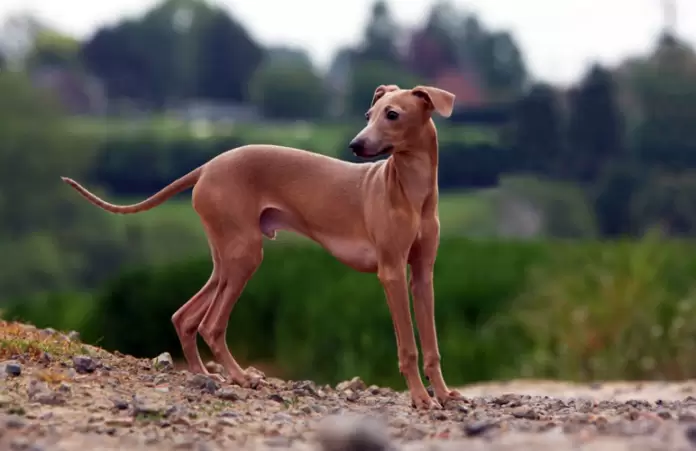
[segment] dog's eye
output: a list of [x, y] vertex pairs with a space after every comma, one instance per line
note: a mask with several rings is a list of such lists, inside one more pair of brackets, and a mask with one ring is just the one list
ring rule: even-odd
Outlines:
[[399, 115], [397, 112], [393, 111], [389, 110], [391, 111], [387, 111], [386, 116], [388, 120], [394, 120], [398, 119]]

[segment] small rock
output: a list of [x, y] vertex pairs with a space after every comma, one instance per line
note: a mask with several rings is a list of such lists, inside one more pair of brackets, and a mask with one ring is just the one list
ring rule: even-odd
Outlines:
[[231, 388], [224, 388], [217, 391], [216, 394], [217, 397], [223, 400], [230, 401], [238, 401], [244, 398], [237, 392], [237, 391]]
[[348, 390], [357, 391], [362, 391], [366, 389], [366, 384], [358, 377], [353, 377], [350, 381], [346, 381], [339, 383], [336, 387], [336, 391], [344, 391]]
[[667, 410], [660, 410], [656, 412], [658, 416], [659, 417], [666, 420], [672, 419], [672, 413]]
[[43, 352], [39, 360], [40, 362], [41, 363], [46, 365], [51, 363], [53, 361], [53, 357], [50, 353], [46, 352]]
[[71, 392], [72, 388], [70, 384], [66, 382], [61, 382], [57, 390], [58, 390], [58, 392], [65, 394], [67, 394]]
[[685, 433], [686, 437], [690, 443], [694, 446], [696, 446], [696, 426], [690, 426], [686, 428]]
[[29, 450], [30, 448], [30, 443], [29, 439], [25, 437], [20, 436], [13, 438], [10, 442], [10, 449], [14, 451], [25, 450]]
[[219, 425], [231, 427], [237, 427], [238, 423], [232, 419], [230, 418], [225, 417], [221, 417], [217, 421]]
[[513, 410], [511, 413], [515, 418], [523, 419], [536, 420], [540, 419], [540, 415], [533, 409], [525, 407], [521, 407]]
[[105, 424], [108, 426], [115, 427], [131, 427], [134, 423], [132, 418], [129, 418], [126, 417], [122, 418], [115, 418], [107, 420]]
[[424, 439], [428, 434], [428, 429], [421, 425], [411, 425], [404, 431], [403, 438], [408, 441], [415, 441]]
[[4, 364], [6, 374], [13, 377], [17, 377], [21, 375], [22, 371], [22, 365], [17, 362], [13, 361], [9, 361]]
[[160, 355], [153, 359], [153, 365], [156, 370], [161, 371], [168, 371], [174, 368], [173, 360], [169, 352], [165, 352], [160, 354]]
[[76, 331], [72, 330], [67, 334], [67, 338], [72, 341], [77, 342], [81, 341], [80, 340], [80, 333]]
[[327, 407], [324, 406], [320, 404], [312, 404], [310, 405], [312, 409], [313, 410], [320, 414], [326, 414], [328, 410]]
[[237, 418], [241, 415], [239, 413], [232, 411], [224, 411], [219, 414], [220, 417], [229, 418]]
[[73, 364], [74, 368], [79, 374], [83, 374], [92, 373], [97, 369], [97, 362], [91, 357], [84, 355], [79, 355], [74, 357], [73, 358]]
[[316, 439], [323, 451], [385, 451], [392, 448], [386, 426], [382, 421], [369, 417], [347, 415], [345, 416], [329, 416], [320, 422], [317, 428]]
[[448, 419], [448, 417], [446, 413], [442, 411], [436, 411], [431, 414], [431, 418], [434, 420], [439, 421], [444, 421]]
[[160, 406], [152, 404], [139, 403], [133, 406], [133, 415], [136, 417], [140, 416], [151, 417], [158, 417], [163, 415], [163, 410]]
[[484, 420], [482, 421], [477, 421], [470, 423], [465, 424], [463, 428], [465, 435], [470, 437], [474, 437], [482, 435], [496, 427], [495, 423], [491, 421]]
[[42, 333], [45, 335], [51, 336], [56, 334], [57, 333], [55, 329], [51, 328], [47, 328], [42, 331]]
[[32, 379], [27, 386], [27, 396], [31, 401], [37, 394], [49, 391], [49, 388], [47, 383], [36, 379]]
[[274, 394], [270, 394], [268, 397], [269, 400], [275, 401], [279, 403], [283, 404], [286, 402], [284, 398], [280, 395], [275, 393]]
[[271, 448], [289, 448], [292, 444], [292, 439], [288, 437], [276, 436], [278, 437], [273, 437], [265, 440], [265, 445]]
[[44, 405], [58, 406], [66, 404], [66, 400], [64, 396], [60, 393], [50, 391], [37, 394], [34, 398], [34, 401], [38, 402]]
[[200, 389], [208, 393], [213, 394], [218, 390], [219, 386], [217, 382], [213, 379], [203, 374], [196, 374], [191, 377], [188, 382], [188, 386], [195, 388]]
[[321, 397], [316, 386], [313, 382], [309, 381], [299, 381], [292, 384], [293, 389], [293, 393], [299, 396], [312, 396], [316, 398]]
[[346, 396], [346, 400], [350, 402], [357, 402], [360, 396], [358, 392], [349, 389], [345, 391]]
[[206, 369], [211, 373], [216, 374], [223, 374], [224, 370], [224, 369], [221, 364], [218, 363], [214, 361], [210, 361], [205, 364]]
[[18, 416], [14, 415], [11, 415], [6, 418], [5, 423], [5, 427], [8, 429], [20, 429], [24, 428], [27, 424], [25, 420]]
[[293, 420], [291, 416], [286, 413], [280, 412], [275, 414], [271, 417], [271, 421], [279, 423], [291, 423]]
[[120, 399], [115, 399], [111, 402], [113, 402], [115, 408], [119, 410], [125, 410], [129, 407], [129, 403], [124, 400]]
[[0, 396], [0, 408], [4, 408], [11, 404], [12, 404], [13, 400], [9, 396], [1, 395]]

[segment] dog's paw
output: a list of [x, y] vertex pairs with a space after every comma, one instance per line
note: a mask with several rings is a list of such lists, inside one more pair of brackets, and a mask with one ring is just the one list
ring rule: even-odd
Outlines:
[[442, 409], [442, 405], [435, 399], [430, 396], [424, 389], [422, 393], [411, 393], [412, 407], [418, 410], [423, 410]]
[[447, 390], [440, 393], [436, 393], [436, 397], [444, 409], [449, 402], [460, 401], [465, 400], [465, 398], [459, 391], [455, 390]]

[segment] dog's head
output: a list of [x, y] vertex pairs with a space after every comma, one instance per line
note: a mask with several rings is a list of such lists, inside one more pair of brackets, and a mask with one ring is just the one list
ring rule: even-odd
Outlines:
[[452, 113], [455, 96], [451, 93], [438, 88], [427, 86], [418, 86], [411, 89], [401, 89], [395, 85], [381, 85], [376, 88], [369, 110], [365, 113], [367, 124], [350, 143], [349, 147], [356, 156], [368, 158], [375, 157], [393, 152], [405, 147], [404, 143], [421, 132], [423, 128], [430, 125], [434, 111], [444, 117], [449, 117]]

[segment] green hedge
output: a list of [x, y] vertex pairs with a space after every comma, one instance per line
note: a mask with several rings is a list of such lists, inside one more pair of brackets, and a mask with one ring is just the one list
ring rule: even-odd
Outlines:
[[[690, 242], [664, 241], [649, 237], [640, 242], [502, 242], [447, 238], [442, 241], [435, 272], [437, 326], [445, 376], [454, 385], [473, 381], [520, 376], [586, 379], [696, 377], [696, 321], [695, 300], [696, 245]], [[287, 377], [333, 382], [359, 375], [369, 382], [404, 388], [398, 371], [394, 333], [381, 287], [374, 275], [358, 273], [346, 268], [317, 246], [289, 242], [267, 245], [264, 262], [247, 287], [231, 315], [228, 335], [231, 351], [243, 362], [270, 361]], [[165, 350], [180, 356], [180, 346], [170, 320], [172, 314], [204, 284], [212, 268], [208, 258], [173, 265], [128, 270], [88, 301], [83, 295], [72, 304], [66, 296], [44, 301], [19, 302], [7, 309], [6, 316], [22, 318], [46, 327], [79, 329], [88, 341], [138, 356], [153, 356]]]
[[[289, 242], [266, 245], [264, 262], [248, 285], [231, 316], [228, 337], [232, 351], [244, 361], [271, 360], [286, 372], [288, 377], [333, 381], [357, 374], [372, 382], [400, 385], [393, 329], [381, 286], [374, 275], [355, 272], [341, 264], [318, 246]], [[463, 240], [445, 240], [442, 244], [436, 267], [435, 285], [438, 325], [447, 372], [455, 380], [474, 380], [494, 376], [495, 361], [505, 357], [490, 353], [480, 346], [480, 327], [523, 290], [528, 267], [545, 259], [546, 245], [531, 243], [488, 243]], [[10, 309], [6, 315], [29, 319], [39, 325], [79, 329], [86, 339], [111, 349], [143, 356], [153, 356], [165, 350], [180, 356], [180, 347], [170, 319], [173, 313], [205, 283], [211, 271], [211, 264], [208, 258], [173, 265], [129, 270], [118, 277], [93, 299], [93, 309], [83, 309], [84, 314], [80, 321], [58, 325], [51, 316], [41, 318], [41, 308], [30, 308], [31, 303], [21, 302], [21, 309]]]
[[[249, 125], [238, 125], [229, 131], [217, 130], [201, 136], [187, 129], [173, 130], [151, 127], [123, 129], [122, 134], [100, 128], [94, 129], [76, 128], [81, 133], [89, 133], [98, 137], [98, 145], [95, 164], [89, 175], [89, 183], [107, 189], [112, 195], [141, 197], [150, 195], [184, 174], [221, 153], [237, 146], [254, 143], [267, 143], [301, 148], [346, 159], [352, 158], [347, 152], [347, 144], [363, 124], [343, 125], [308, 124], [303, 126]], [[442, 159], [440, 181], [442, 189], [494, 185], [498, 175], [509, 166], [510, 151], [499, 147], [496, 131], [459, 126], [441, 126], [441, 149]]]

